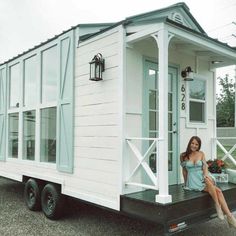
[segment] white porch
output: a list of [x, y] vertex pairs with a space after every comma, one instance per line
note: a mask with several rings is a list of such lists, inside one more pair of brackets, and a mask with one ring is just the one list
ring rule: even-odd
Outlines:
[[[143, 188], [159, 190], [155, 201], [164, 204], [172, 202], [172, 197], [169, 192], [170, 178], [170, 168], [172, 167], [176, 173], [176, 184], [181, 183], [181, 173], [179, 163], [179, 153], [185, 150], [189, 138], [193, 135], [197, 135], [201, 137], [203, 142], [203, 149], [209, 159], [213, 157], [216, 153], [216, 112], [215, 107], [216, 103], [215, 90], [215, 86], [216, 82], [214, 69], [217, 67], [233, 64], [236, 58], [235, 53], [228, 47], [204, 35], [179, 26], [174, 25], [167, 21], [163, 23], [157, 23], [143, 26], [131, 25], [127, 27], [126, 48], [126, 59], [127, 63], [125, 83], [126, 91], [125, 97], [126, 99], [125, 116], [126, 122], [126, 144], [124, 148], [125, 157], [124, 162], [124, 193], [129, 192], [134, 192]], [[204, 78], [206, 86], [204, 105], [204, 122], [192, 122], [190, 118], [190, 99], [188, 93], [190, 90], [189, 82], [184, 80], [180, 75], [182, 70], [188, 66], [193, 68], [195, 78]], [[146, 106], [144, 94], [145, 86], [143, 79], [145, 76], [145, 60], [151, 61], [157, 64], [156, 80], [156, 99], [157, 109], [155, 121], [157, 130], [156, 137], [150, 136], [150, 123], [151, 118], [146, 115]], [[175, 110], [171, 110], [173, 115], [171, 120], [169, 106], [170, 89], [169, 76], [170, 66], [175, 67], [177, 72], [176, 81], [177, 87], [176, 91], [177, 99]], [[149, 167], [150, 157], [154, 152], [156, 156], [156, 173]], [[170, 158], [170, 147], [172, 145], [172, 155]], [[214, 61], [222, 61], [215, 65]], [[173, 146], [173, 140], [177, 141]]]

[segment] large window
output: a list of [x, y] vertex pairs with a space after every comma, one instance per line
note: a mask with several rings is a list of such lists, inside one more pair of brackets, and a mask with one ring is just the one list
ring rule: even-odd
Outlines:
[[56, 161], [56, 107], [51, 107], [53, 108], [46, 108], [41, 110], [41, 125], [40, 123], [41, 131], [41, 151], [40, 156], [41, 156], [40, 160], [43, 162], [50, 162], [55, 163]]
[[35, 160], [35, 123], [36, 119], [35, 115], [35, 111], [28, 111], [23, 113], [23, 159], [30, 160]]
[[28, 106], [35, 105], [37, 100], [37, 90], [36, 81], [37, 75], [36, 60], [36, 56], [32, 56], [34, 57], [29, 58], [24, 61], [24, 106]]
[[189, 121], [195, 123], [205, 123], [206, 119], [206, 81], [204, 80], [198, 79], [194, 79], [194, 81], [191, 81], [189, 84]]
[[0, 114], [3, 108], [4, 108], [4, 103], [3, 105], [4, 100], [3, 87], [3, 70], [4, 69], [0, 70]]
[[57, 91], [58, 70], [57, 57], [57, 47], [55, 46], [43, 51], [42, 56], [42, 103], [56, 101]]
[[9, 124], [8, 145], [8, 156], [14, 158], [18, 158], [18, 137], [19, 119], [19, 114], [17, 113], [11, 113], [13, 114], [9, 114]]
[[20, 85], [20, 65], [19, 63], [10, 67], [10, 107], [12, 108], [19, 107], [20, 97], [20, 90], [21, 86]]

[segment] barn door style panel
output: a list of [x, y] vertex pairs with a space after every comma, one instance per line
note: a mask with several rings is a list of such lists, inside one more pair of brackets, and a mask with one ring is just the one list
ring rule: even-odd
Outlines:
[[6, 157], [5, 154], [6, 134], [6, 68], [0, 68], [0, 159], [1, 161], [5, 160]]
[[57, 153], [57, 167], [59, 171], [71, 173], [73, 172], [73, 164], [74, 160], [73, 155], [73, 90], [74, 68], [74, 39], [73, 30], [66, 34], [61, 37], [59, 45], [60, 49], [60, 77], [59, 96], [58, 103], [57, 120], [58, 124], [57, 129], [58, 138]]

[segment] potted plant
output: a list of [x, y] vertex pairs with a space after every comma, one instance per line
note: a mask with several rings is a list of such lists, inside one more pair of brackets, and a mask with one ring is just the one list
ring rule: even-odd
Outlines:
[[225, 165], [224, 161], [217, 159], [213, 159], [215, 160], [208, 160], [207, 162], [208, 166], [208, 170], [212, 173], [216, 173], [218, 174], [222, 173], [222, 171]]
[[216, 181], [216, 182], [221, 183], [227, 183], [228, 181], [228, 174], [222, 173], [223, 168], [224, 170], [225, 165], [224, 161], [217, 159], [213, 159], [215, 160], [209, 160], [207, 161], [209, 173], [210, 171], [214, 177]]

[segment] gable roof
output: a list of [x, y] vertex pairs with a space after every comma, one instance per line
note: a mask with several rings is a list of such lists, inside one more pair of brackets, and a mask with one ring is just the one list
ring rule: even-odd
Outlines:
[[159, 18], [168, 18], [175, 21], [174, 17], [175, 13], [182, 15], [184, 19], [183, 25], [184, 25], [190, 28], [194, 29], [194, 30], [206, 35], [206, 33], [203, 29], [190, 12], [190, 10], [188, 6], [183, 2], [179, 2], [179, 3], [174, 4], [167, 7], [156, 10], [150, 12], [144, 13], [126, 18], [126, 21], [135, 23], [140, 21], [151, 20], [156, 20]]

